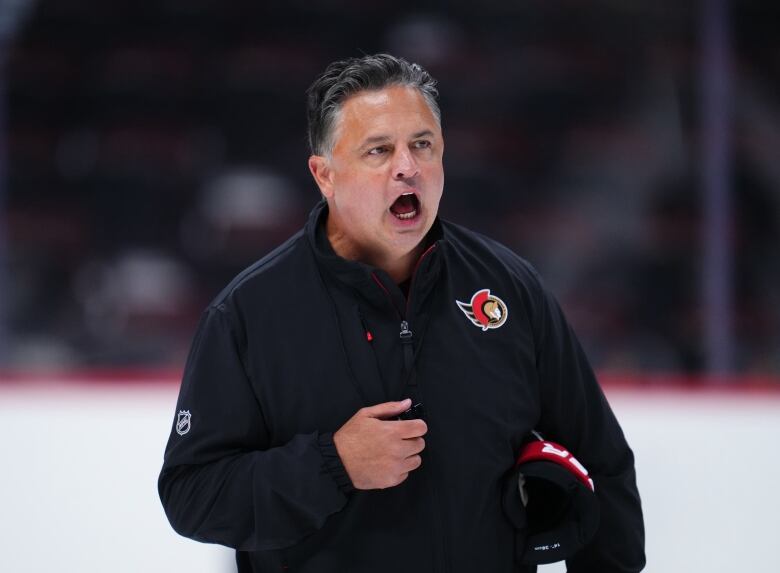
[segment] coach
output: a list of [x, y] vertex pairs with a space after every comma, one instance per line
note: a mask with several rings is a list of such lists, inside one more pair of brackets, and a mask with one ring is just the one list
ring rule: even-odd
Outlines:
[[593, 540], [568, 560], [569, 572], [639, 572], [644, 564], [644, 533], [632, 453], [564, 316], [529, 264], [501, 244], [436, 217], [444, 185], [442, 131], [434, 79], [418, 65], [384, 54], [332, 63], [309, 89], [310, 170], [323, 197], [300, 232], [235, 278], [203, 313], [187, 362], [158, 488], [170, 523], [183, 536], [236, 548], [239, 571], [329, 573], [524, 572], [519, 553], [525, 532], [506, 517], [501, 497], [521, 446], [533, 429], [569, 448], [590, 471], [600, 509], [600, 524]]

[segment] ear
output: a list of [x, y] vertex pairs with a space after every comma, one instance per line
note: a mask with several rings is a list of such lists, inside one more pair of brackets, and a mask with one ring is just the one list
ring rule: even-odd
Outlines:
[[329, 199], [333, 197], [333, 173], [330, 167], [328, 158], [316, 155], [309, 156], [308, 166], [311, 173], [323, 196]]

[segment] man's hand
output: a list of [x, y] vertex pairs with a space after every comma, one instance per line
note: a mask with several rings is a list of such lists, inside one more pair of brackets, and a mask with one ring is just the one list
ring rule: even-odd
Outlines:
[[420, 453], [425, 447], [423, 436], [427, 431], [427, 424], [421, 419], [405, 420], [392, 420], [410, 407], [411, 400], [407, 399], [400, 402], [388, 402], [360, 409], [333, 436], [334, 443], [344, 466], [353, 484], [356, 489], [382, 489], [395, 486], [407, 479], [409, 472], [419, 468], [422, 462]]

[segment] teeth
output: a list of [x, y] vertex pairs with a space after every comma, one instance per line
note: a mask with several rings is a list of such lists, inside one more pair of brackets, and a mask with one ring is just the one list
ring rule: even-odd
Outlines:
[[405, 220], [411, 219], [417, 215], [417, 210], [413, 210], [413, 211], [407, 213], [401, 214], [394, 214], [398, 219]]

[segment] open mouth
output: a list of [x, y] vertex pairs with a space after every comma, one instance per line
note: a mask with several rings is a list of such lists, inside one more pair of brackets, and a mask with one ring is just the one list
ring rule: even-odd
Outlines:
[[419, 213], [420, 205], [419, 200], [414, 192], [401, 194], [390, 207], [390, 211], [394, 216], [400, 220], [406, 220], [413, 219]]

